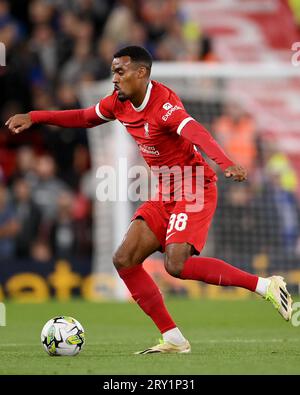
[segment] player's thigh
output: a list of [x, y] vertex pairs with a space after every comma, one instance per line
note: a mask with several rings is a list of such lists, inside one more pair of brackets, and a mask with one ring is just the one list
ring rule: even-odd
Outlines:
[[160, 248], [160, 243], [152, 231], [147, 224], [145, 220], [141, 219], [136, 219], [132, 221], [123, 239], [121, 244], [118, 248], [114, 255], [113, 260], [115, 266], [118, 269], [126, 267], [130, 267], [141, 263], [149, 256]]

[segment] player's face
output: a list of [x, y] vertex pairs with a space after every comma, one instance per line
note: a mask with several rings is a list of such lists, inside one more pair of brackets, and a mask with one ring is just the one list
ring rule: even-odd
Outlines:
[[115, 89], [118, 93], [118, 97], [120, 101], [131, 100], [139, 91], [140, 87], [140, 83], [142, 76], [141, 71], [139, 65], [132, 62], [129, 56], [123, 56], [125, 57], [114, 58], [112, 64], [113, 83]]

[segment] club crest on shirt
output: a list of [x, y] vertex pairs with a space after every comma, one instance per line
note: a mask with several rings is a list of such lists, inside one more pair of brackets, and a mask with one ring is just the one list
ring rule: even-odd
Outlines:
[[147, 139], [148, 138], [150, 137], [149, 132], [149, 125], [147, 121], [144, 125], [144, 135]]

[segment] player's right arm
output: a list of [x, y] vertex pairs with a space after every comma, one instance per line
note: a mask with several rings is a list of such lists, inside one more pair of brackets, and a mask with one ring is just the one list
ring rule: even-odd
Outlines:
[[5, 124], [13, 134], [16, 134], [26, 130], [34, 124], [46, 124], [69, 128], [87, 128], [94, 127], [115, 119], [112, 108], [113, 108], [113, 94], [103, 99], [95, 106], [84, 109], [55, 111], [34, 111], [24, 114], [17, 114], [9, 118]]

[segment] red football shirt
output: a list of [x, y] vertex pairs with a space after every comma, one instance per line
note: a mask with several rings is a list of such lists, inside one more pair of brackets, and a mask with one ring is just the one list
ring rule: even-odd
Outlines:
[[185, 166], [204, 166], [204, 170], [205, 182], [211, 182], [216, 180], [215, 172], [208, 166], [201, 154], [196, 151], [194, 145], [189, 141], [180, 135], [182, 130], [187, 123], [193, 119], [186, 111], [180, 99], [172, 90], [160, 83], [155, 81], [150, 81], [148, 85], [146, 94], [142, 104], [136, 109], [129, 100], [122, 102], [118, 99], [117, 90], [110, 95], [100, 100], [95, 109], [101, 120], [108, 121], [118, 119], [126, 128], [128, 132], [135, 140], [143, 157], [150, 168], [154, 166], [167, 166], [170, 168], [177, 165], [181, 168]]

